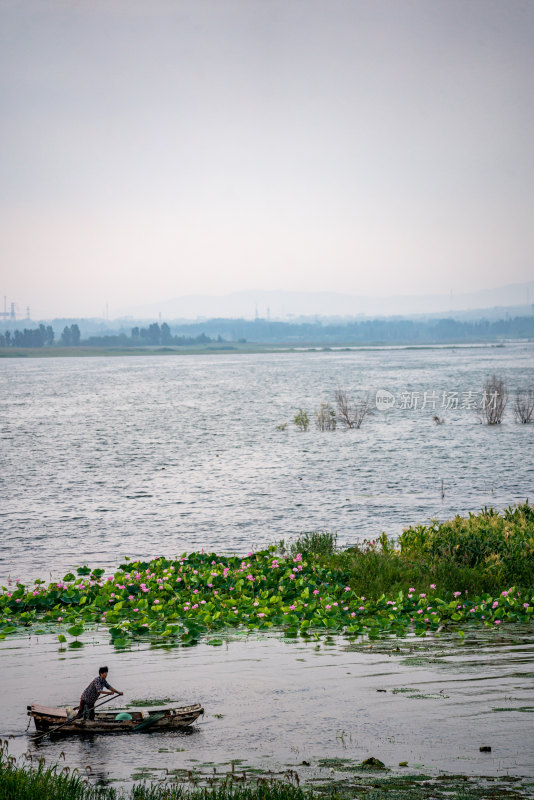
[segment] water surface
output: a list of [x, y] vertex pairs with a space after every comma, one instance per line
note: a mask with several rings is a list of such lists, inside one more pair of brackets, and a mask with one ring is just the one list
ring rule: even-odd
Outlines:
[[[52, 636], [11, 639], [0, 644], [0, 668], [3, 676], [2, 735], [18, 734], [9, 747], [16, 756], [24, 751], [45, 756], [47, 763], [54, 763], [64, 751], [66, 764], [83, 769], [89, 764], [94, 778], [128, 780], [144, 771], [149, 778], [161, 778], [164, 770], [197, 770], [205, 774], [230, 771], [232, 759], [239, 762], [237, 769], [256, 769], [279, 774], [294, 766], [303, 780], [330, 776], [330, 769], [321, 765], [325, 758], [343, 758], [350, 762], [375, 756], [392, 768], [407, 760], [411, 770], [436, 774], [439, 770], [470, 775], [533, 775], [532, 726], [534, 707], [534, 631], [510, 626], [503, 630], [469, 629], [464, 645], [453, 635], [434, 637], [349, 642], [341, 636], [322, 642], [284, 639], [279, 635], [236, 635], [222, 647], [153, 648], [143, 645], [119, 654], [97, 636], [82, 649], [60, 648]], [[109, 664], [111, 684], [125, 691], [125, 702], [142, 698], [172, 698], [178, 705], [201, 701], [207, 712], [188, 733], [162, 733], [52, 740], [48, 737], [35, 744], [28, 735], [20, 736], [27, 723], [25, 708], [31, 701], [74, 705], [100, 663]], [[479, 746], [491, 746], [492, 753], [480, 753]]]
[[[476, 511], [488, 504], [501, 508], [534, 496], [534, 425], [515, 425], [510, 402], [503, 426], [482, 426], [474, 411], [460, 407], [467, 391], [480, 394], [485, 379], [494, 372], [505, 376], [511, 389], [534, 385], [534, 344], [512, 344], [501, 347], [406, 349], [271, 354], [0, 360], [1, 526], [0, 579], [56, 576], [78, 563], [111, 567], [127, 555], [145, 558], [201, 549], [239, 553], [311, 530], [337, 530], [341, 544], [378, 536], [382, 530], [396, 536], [405, 525]], [[397, 396], [397, 407], [388, 412], [372, 411], [359, 431], [319, 432], [313, 426], [313, 411], [324, 401], [331, 401], [337, 385], [353, 393], [369, 390], [372, 402], [378, 389], [387, 389]], [[307, 409], [312, 421], [309, 432], [301, 433], [290, 423], [299, 407]], [[442, 393], [459, 392], [459, 409], [442, 409]], [[418, 392], [418, 408], [400, 408], [404, 392]], [[436, 392], [437, 408], [421, 408], [424, 392]], [[446, 420], [441, 426], [431, 421], [435, 412]], [[285, 432], [275, 428], [283, 422], [290, 422]]]

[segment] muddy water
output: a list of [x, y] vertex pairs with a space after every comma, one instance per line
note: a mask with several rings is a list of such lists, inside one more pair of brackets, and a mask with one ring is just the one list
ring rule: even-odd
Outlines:
[[[237, 771], [253, 769], [281, 774], [290, 766], [298, 771], [301, 781], [329, 777], [333, 770], [323, 759], [345, 759], [348, 765], [373, 755], [395, 770], [405, 760], [412, 771], [496, 775], [534, 775], [533, 733], [534, 691], [534, 631], [530, 628], [509, 628], [468, 632], [464, 645], [456, 636], [380, 640], [373, 643], [336, 637], [327, 642], [288, 640], [279, 636], [235, 635], [217, 648], [204, 643], [192, 648], [150, 648], [147, 644], [119, 654], [97, 637], [77, 651], [59, 646], [52, 636], [11, 639], [0, 644], [0, 663], [3, 685], [1, 735], [17, 735], [9, 744], [12, 754], [38, 753], [54, 764], [64, 751], [66, 764], [84, 770], [89, 764], [93, 778], [106, 782], [164, 778], [165, 771], [194, 770], [209, 774], [230, 771], [234, 759]], [[109, 664], [111, 684], [126, 691], [124, 700], [170, 698], [176, 705], [200, 701], [207, 712], [190, 731], [52, 740], [47, 737], [36, 744], [24, 730], [27, 723], [25, 703], [76, 704], [79, 694], [102, 663]], [[479, 746], [491, 746], [491, 753], [480, 753]]]

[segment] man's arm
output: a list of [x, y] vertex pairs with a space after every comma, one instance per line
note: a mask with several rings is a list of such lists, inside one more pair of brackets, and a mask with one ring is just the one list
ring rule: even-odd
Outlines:
[[125, 694], [121, 691], [119, 691], [110, 686], [107, 680], [103, 680], [103, 684], [109, 691], [106, 692], [102, 691], [101, 694], [109, 695], [114, 694], [121, 695]]

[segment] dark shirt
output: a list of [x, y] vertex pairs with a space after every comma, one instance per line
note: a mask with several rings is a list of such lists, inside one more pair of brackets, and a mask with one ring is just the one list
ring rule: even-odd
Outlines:
[[87, 687], [82, 694], [81, 699], [86, 705], [92, 706], [96, 701], [101, 691], [105, 688], [111, 691], [112, 688], [105, 679], [98, 675]]

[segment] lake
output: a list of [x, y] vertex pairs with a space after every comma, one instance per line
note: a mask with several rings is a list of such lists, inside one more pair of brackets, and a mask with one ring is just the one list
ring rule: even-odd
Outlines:
[[[511, 625], [501, 629], [468, 629], [464, 643], [454, 633], [435, 636], [350, 642], [338, 635], [322, 641], [287, 640], [276, 634], [232, 634], [221, 648], [200, 644], [193, 648], [136, 646], [119, 654], [100, 636], [84, 637], [86, 644], [81, 650], [60, 646], [54, 636], [17, 638], [0, 642], [0, 668], [3, 676], [2, 735], [16, 734], [9, 751], [18, 757], [25, 750], [53, 764], [65, 753], [65, 764], [83, 770], [89, 764], [93, 780], [162, 779], [166, 770], [177, 775], [195, 770], [205, 776], [232, 771], [231, 761], [237, 761], [236, 770], [281, 776], [289, 768], [296, 768], [302, 781], [327, 780], [332, 776], [328, 759], [345, 759], [338, 772], [373, 755], [395, 770], [401, 761], [407, 761], [411, 772], [433, 774], [440, 771], [470, 775], [534, 775], [531, 732], [534, 707], [534, 630]], [[26, 703], [74, 704], [101, 662], [110, 666], [110, 684], [125, 691], [126, 704], [136, 699], [168, 698], [179, 705], [202, 701], [206, 712], [189, 731], [128, 736], [119, 736], [32, 740], [21, 733], [27, 725]], [[480, 746], [491, 746], [491, 753], [480, 752]]]
[[[58, 576], [76, 564], [112, 567], [126, 555], [144, 558], [201, 549], [241, 553], [313, 530], [336, 531], [340, 544], [400, 533], [406, 525], [477, 511], [489, 504], [499, 508], [534, 497], [534, 425], [515, 424], [511, 397], [502, 426], [481, 425], [475, 410], [461, 406], [480, 399], [484, 380], [494, 372], [505, 377], [512, 395], [517, 387], [534, 387], [534, 343], [487, 347], [412, 349], [389, 348], [352, 351], [227, 355], [17, 359], [0, 361], [1, 524], [0, 579]], [[369, 391], [371, 410], [359, 430], [318, 431], [314, 428], [313, 411], [329, 400], [338, 386], [354, 394]], [[374, 397], [382, 388], [395, 395], [395, 408], [378, 412]], [[291, 421], [300, 407], [306, 409], [312, 421], [308, 432], [300, 432]], [[458, 408], [442, 408], [446, 405], [456, 396]], [[435, 413], [444, 419], [443, 425], [432, 422]]]
[[[534, 425], [516, 425], [510, 400], [502, 426], [483, 426], [471, 404], [481, 401], [483, 382], [494, 373], [504, 376], [511, 391], [534, 386], [534, 344], [516, 343], [504, 347], [400, 348], [270, 354], [1, 360], [1, 582], [57, 577], [79, 564], [112, 568], [126, 556], [145, 558], [197, 550], [244, 553], [313, 530], [336, 531], [340, 545], [388, 534], [397, 536], [405, 526], [480, 510], [485, 504], [500, 508], [534, 497]], [[277, 632], [266, 635], [229, 632], [222, 647], [171, 648], [138, 644], [118, 653], [101, 632], [86, 633], [82, 649], [61, 646], [54, 635], [9, 637], [0, 644], [2, 679], [2, 736], [14, 735], [9, 752], [43, 755], [51, 765], [64, 753], [66, 765], [88, 771], [99, 782], [178, 777], [197, 771], [206, 776], [235, 769], [282, 777], [288, 769], [297, 770], [302, 781], [324, 781], [372, 755], [394, 768], [406, 760], [412, 772], [499, 776], [534, 775], [528, 723], [534, 708], [534, 634], [530, 627], [503, 626], [502, 630], [467, 628], [464, 643], [452, 632], [438, 637], [348, 641], [339, 635], [317, 641], [286, 640]], [[125, 700], [168, 698], [176, 704], [203, 702], [207, 715], [187, 733], [135, 735], [124, 748], [124, 737], [32, 741], [25, 733], [27, 703], [74, 704], [102, 662], [110, 664], [110, 683], [125, 690]], [[371, 409], [359, 430], [318, 431], [312, 413], [324, 402], [332, 402], [336, 386], [357, 395], [368, 391]], [[394, 395], [394, 407], [378, 411], [374, 398], [381, 389]], [[299, 431], [291, 420], [302, 407], [312, 419], [308, 432]]]

